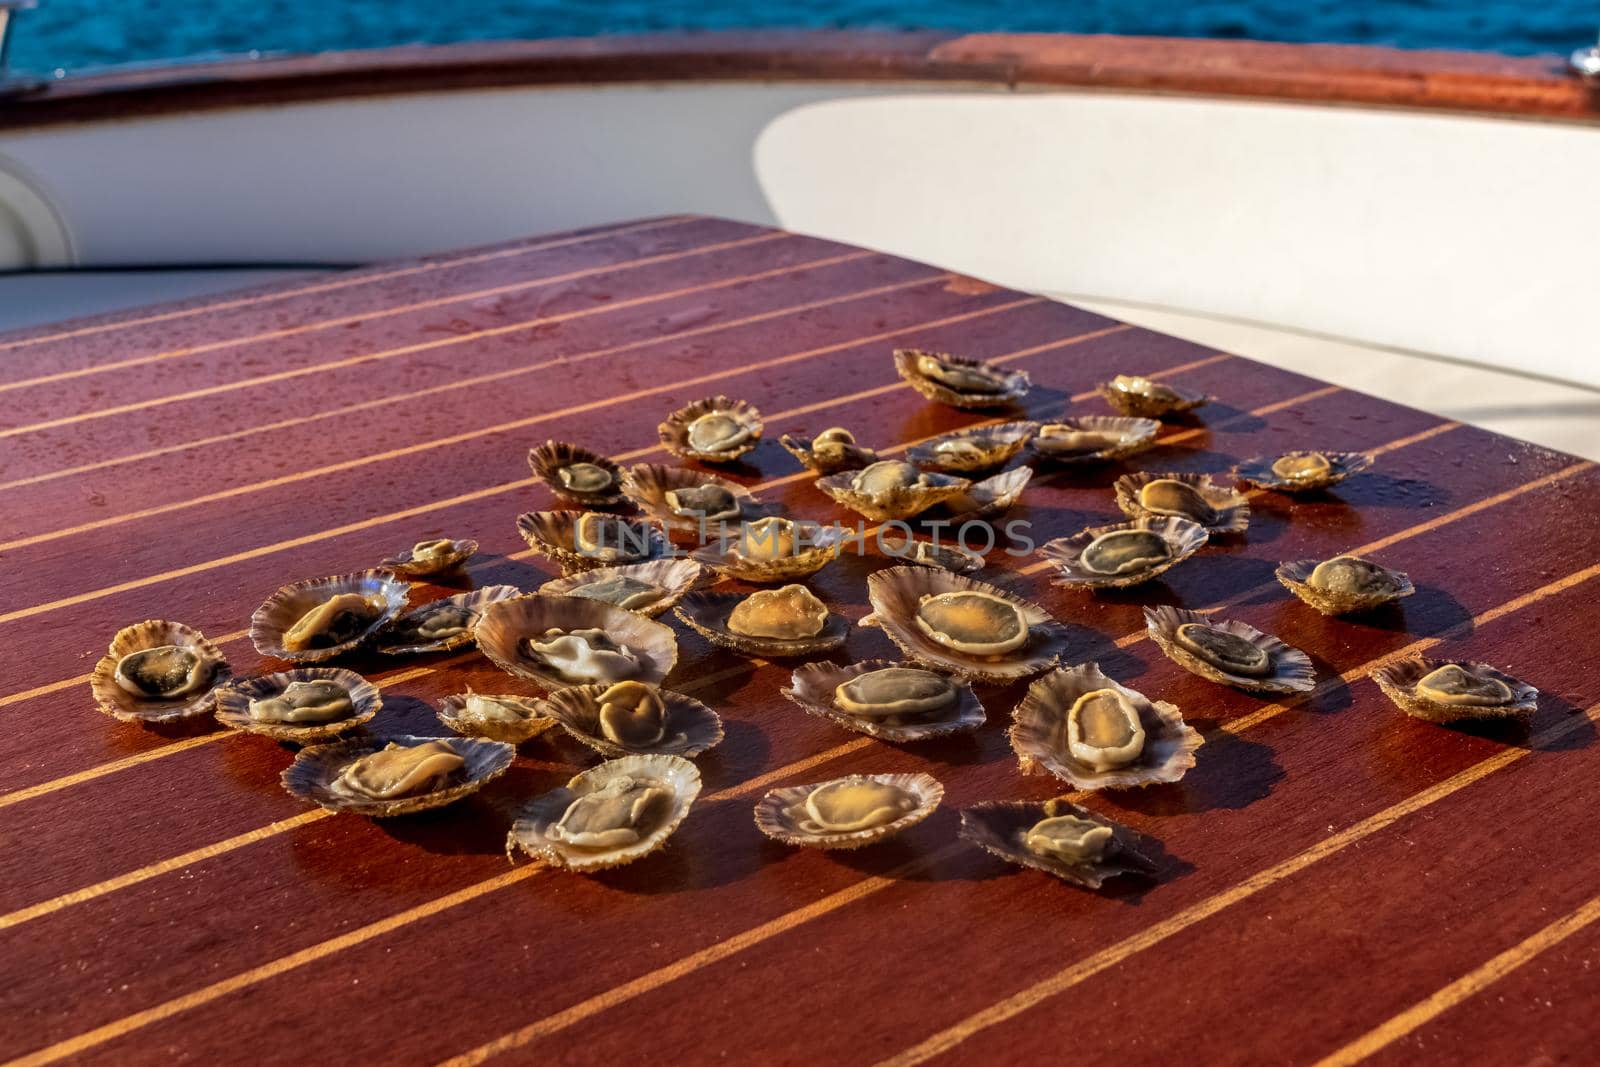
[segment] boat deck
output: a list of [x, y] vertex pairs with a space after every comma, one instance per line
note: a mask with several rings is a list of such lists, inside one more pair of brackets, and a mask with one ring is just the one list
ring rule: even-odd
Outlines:
[[[0, 638], [11, 651], [0, 703], [9, 723], [0, 773], [0, 1056], [21, 1063], [272, 1062], [984, 1062], [1165, 1063], [1179, 1047], [1198, 1063], [1583, 1062], [1593, 1053], [1600, 931], [1593, 842], [1600, 836], [1600, 642], [1591, 626], [1600, 560], [1594, 464], [1088, 312], [879, 253], [714, 218], [675, 218], [616, 225], [0, 336], [4, 590]], [[221, 643], [238, 675], [269, 668], [242, 633], [251, 612], [280, 583], [365, 568], [427, 536], [477, 537], [470, 583], [535, 587], [554, 573], [518, 540], [516, 514], [553, 505], [523, 460], [545, 438], [576, 440], [625, 462], [666, 462], [654, 427], [669, 410], [714, 392], [751, 400], [766, 414], [767, 440], [730, 473], [797, 516], [845, 519], [775, 438], [840, 424], [887, 452], [985, 418], [927, 403], [896, 377], [889, 350], [906, 345], [997, 359], [1034, 376], [1023, 416], [1105, 411], [1092, 387], [1117, 371], [1163, 377], [1217, 397], [1134, 462], [1138, 469], [1227, 472], [1238, 458], [1304, 446], [1374, 453], [1374, 468], [1317, 500], [1257, 495], [1248, 536], [1209, 547], [1149, 588], [1101, 598], [1051, 587], [1038, 556], [992, 555], [992, 567], [1073, 627], [1071, 657], [1180, 708], [1207, 740], [1182, 783], [1089, 797], [1086, 803], [1158, 841], [1156, 875], [1087, 893], [1001, 862], [956, 839], [957, 809], [980, 800], [1050, 798], [1064, 783], [1020, 775], [1003, 730], [1023, 687], [979, 689], [991, 721], [976, 735], [898, 747], [844, 732], [781, 698], [790, 670], [717, 651], [678, 624], [680, 657], [670, 683], [718, 708], [727, 740], [699, 760], [706, 791], [663, 853], [593, 877], [506, 863], [503, 836], [518, 806], [595, 760], [566, 738], [531, 741], [510, 772], [471, 799], [434, 813], [380, 822], [308, 808], [278, 786], [293, 753], [263, 738], [207, 729], [168, 735], [114, 722], [93, 710], [86, 675], [117, 628], [149, 616], [190, 622]], [[766, 789], [858, 772], [929, 772], [946, 785], [945, 807], [890, 844], [845, 855], [787, 849], [760, 837], [750, 809]], [[1215, 686], [1180, 670], [1143, 638], [1142, 605], [1219, 608], [1311, 652], [1323, 682], [1308, 698], [1274, 702]], [[1402, 717], [1365, 676], [1413, 652], [1492, 661], [1542, 689], [1540, 710], [1527, 730], [1447, 729]], [[1277, 562], [1354, 550], [1410, 573], [1420, 591], [1397, 608], [1352, 620], [1323, 619], [1272, 581]], [[421, 660], [350, 659], [384, 689], [379, 729], [437, 734], [433, 708], [450, 692], [516, 690], [517, 683], [471, 652]], [[1042, 472], [1013, 511], [1037, 542], [1115, 519], [1108, 472]], [[865, 577], [886, 560], [845, 555], [810, 584], [852, 620], [866, 613]], [[854, 630], [845, 657], [896, 656], [878, 630]], [[414, 601], [457, 591], [422, 584]]]

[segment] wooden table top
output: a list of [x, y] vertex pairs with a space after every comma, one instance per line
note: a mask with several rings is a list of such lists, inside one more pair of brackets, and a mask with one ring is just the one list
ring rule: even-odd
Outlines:
[[[1199, 1063], [1582, 1062], [1593, 1056], [1600, 936], [1594, 843], [1600, 836], [1600, 647], [1592, 607], [1600, 588], [1594, 465], [919, 263], [724, 220], [676, 218], [605, 227], [0, 337], [0, 642], [8, 651], [0, 693], [0, 1055], [20, 1063], [271, 1062], [987, 1062], [1162, 1063], [1179, 1049]], [[186, 621], [219, 640], [239, 675], [270, 669], [242, 634], [252, 610], [282, 582], [361, 569], [428, 536], [479, 538], [470, 581], [533, 588], [554, 572], [518, 540], [515, 515], [552, 505], [523, 457], [546, 438], [575, 440], [627, 462], [662, 461], [655, 424], [680, 404], [721, 391], [764, 411], [768, 437], [731, 473], [799, 516], [847, 519], [777, 443], [778, 433], [844, 424], [885, 450], [986, 418], [929, 404], [896, 377], [889, 351], [907, 345], [999, 359], [1034, 376], [1025, 417], [1106, 410], [1091, 388], [1112, 372], [1149, 373], [1218, 397], [1132, 464], [1139, 469], [1226, 472], [1239, 458], [1303, 446], [1375, 453], [1373, 469], [1318, 500], [1257, 494], [1248, 536], [1210, 547], [1148, 588], [1102, 597], [1051, 587], [1038, 557], [990, 559], [1074, 629], [1071, 655], [1180, 708], [1206, 741], [1181, 783], [1093, 796], [1087, 804], [1161, 841], [1157, 876], [1090, 893], [1003, 863], [956, 839], [958, 808], [985, 799], [1043, 799], [1063, 791], [1053, 777], [1021, 777], [1003, 730], [1023, 687], [979, 689], [991, 721], [978, 734], [897, 747], [845, 732], [780, 697], [789, 668], [744, 662], [674, 623], [682, 653], [671, 680], [724, 715], [727, 740], [698, 760], [706, 790], [666, 849], [628, 867], [588, 877], [504, 859], [510, 813], [596, 759], [566, 738], [530, 741], [508, 774], [465, 803], [381, 822], [309, 808], [278, 785], [292, 752], [264, 738], [215, 730], [159, 734], [96, 713], [86, 675], [117, 628], [150, 616]], [[941, 810], [891, 843], [849, 854], [789, 849], [760, 837], [750, 811], [765, 789], [857, 772], [931, 772], [947, 789]], [[1142, 605], [1220, 607], [1311, 652], [1324, 683], [1305, 699], [1255, 698], [1186, 674], [1142, 638]], [[1493, 661], [1542, 689], [1539, 712], [1526, 730], [1447, 729], [1401, 716], [1366, 676], [1376, 665], [1414, 652]], [[1351, 550], [1409, 572], [1420, 590], [1396, 611], [1326, 620], [1271, 581], [1277, 562]], [[518, 687], [471, 651], [419, 660], [351, 659], [384, 688], [381, 729], [440, 734], [433, 707], [447, 693]], [[1015, 511], [1039, 541], [1116, 519], [1108, 471], [1037, 475]], [[851, 619], [865, 614], [865, 576], [886, 560], [848, 555], [820, 572], [812, 587]], [[896, 654], [880, 631], [853, 630], [848, 658]]]

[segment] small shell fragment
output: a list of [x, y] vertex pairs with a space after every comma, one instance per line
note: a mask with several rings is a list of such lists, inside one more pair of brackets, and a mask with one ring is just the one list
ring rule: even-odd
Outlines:
[[901, 774], [854, 775], [818, 783], [775, 789], [764, 795], [755, 806], [755, 822], [763, 834], [786, 844], [827, 849], [853, 849], [880, 842], [921, 822], [935, 810], [943, 797], [943, 786], [928, 774]]
[[469, 689], [466, 693], [447, 696], [441, 702], [437, 716], [448, 729], [464, 736], [484, 738], [516, 745], [536, 737], [558, 724], [541, 713], [539, 702], [536, 698], [510, 694], [477, 694]]
[[379, 688], [355, 672], [338, 668], [310, 667], [231, 682], [217, 691], [216, 720], [227, 728], [260, 734], [280, 741], [303, 744], [325, 741], [366, 724], [378, 713], [382, 703]]
[[841, 427], [830, 427], [810, 439], [787, 434], [780, 436], [780, 444], [808, 468], [824, 475], [846, 470], [861, 469], [878, 461], [880, 457], [873, 450], [860, 446], [851, 432]]
[[538, 590], [542, 594], [572, 596], [591, 599], [653, 618], [677, 604], [685, 594], [704, 583], [709, 576], [705, 568], [693, 560], [679, 558], [593, 569], [543, 583]]
[[1214, 484], [1208, 475], [1138, 472], [1118, 478], [1114, 484], [1117, 507], [1131, 518], [1179, 517], [1198, 523], [1214, 534], [1235, 534], [1244, 532], [1248, 526], [1251, 511], [1248, 498], [1234, 488]]
[[908, 449], [906, 458], [922, 469], [959, 474], [990, 470], [1006, 463], [1025, 447], [1037, 428], [1033, 422], [1015, 421], [1001, 424], [982, 425], [941, 435]]
[[847, 533], [836, 525], [825, 526], [809, 522], [797, 522], [781, 516], [770, 516], [740, 526], [692, 553], [691, 558], [725, 577], [756, 583], [788, 582], [811, 575], [836, 558], [842, 549]]
[[842, 646], [848, 636], [849, 624], [843, 617], [833, 613], [804, 586], [787, 585], [775, 590], [762, 590], [750, 594], [701, 592], [688, 595], [675, 611], [680, 619], [714, 644], [753, 657], [785, 658], [815, 654]]
[[1414, 594], [1415, 588], [1407, 575], [1355, 556], [1343, 555], [1325, 561], [1305, 560], [1281, 563], [1274, 574], [1280, 582], [1300, 599], [1325, 615], [1338, 615], [1367, 610]]
[[467, 797], [510, 767], [516, 751], [512, 745], [487, 740], [459, 737], [443, 738], [391, 735], [365, 736], [301, 750], [293, 763], [282, 773], [282, 784], [289, 793], [327, 809], [381, 818], [437, 808]]
[[883, 460], [861, 470], [840, 472], [816, 480], [815, 485], [838, 503], [875, 521], [911, 518], [939, 504], [961, 498], [973, 486], [969, 480], [941, 473], [921, 471], [911, 463], [898, 460]]
[[1210, 398], [1202, 393], [1162, 383], [1140, 376], [1118, 375], [1110, 381], [1099, 384], [1097, 389], [1110, 405], [1123, 415], [1131, 417], [1161, 419], [1191, 410], [1207, 402]]
[[991, 363], [947, 354], [910, 349], [900, 349], [893, 352], [897, 373], [927, 399], [957, 408], [976, 409], [999, 407], [1014, 403], [1026, 395], [1030, 386], [1030, 378], [1025, 371], [1001, 368]]
[[1125, 874], [1148, 875], [1154, 871], [1154, 864], [1139, 852], [1134, 834], [1127, 828], [1091, 810], [1059, 798], [1040, 803], [1016, 802], [983, 802], [961, 810], [960, 836], [1003, 860], [1046, 872], [1074, 885], [1096, 890], [1109, 878]]
[[728, 526], [759, 517], [763, 511], [762, 503], [744, 486], [710, 473], [656, 464], [645, 463], [628, 468], [623, 475], [623, 491], [640, 509], [670, 530], [697, 535], [702, 540], [715, 536]]
[[1370, 467], [1373, 459], [1364, 453], [1344, 452], [1290, 451], [1276, 457], [1259, 457], [1246, 460], [1238, 464], [1234, 472], [1241, 481], [1267, 489], [1290, 493], [1319, 491], [1326, 488]]
[[868, 660], [846, 665], [824, 662], [804, 664], [795, 670], [784, 696], [807, 712], [828, 719], [845, 728], [890, 742], [900, 743], [977, 730], [986, 720], [984, 708], [969, 684], [936, 673], [887, 660]]
[[1287, 693], [1308, 692], [1315, 686], [1315, 671], [1308, 654], [1241, 621], [1217, 619], [1171, 606], [1145, 607], [1147, 633], [1169, 658], [1192, 673], [1218, 683], [1258, 693]]
[[1062, 464], [1109, 462], [1122, 459], [1149, 448], [1155, 441], [1160, 425], [1155, 419], [1111, 416], [1082, 416], [1040, 425], [1029, 443], [1030, 450], [1040, 459]]
[[529, 467], [537, 478], [546, 483], [557, 496], [585, 507], [604, 507], [614, 505], [622, 499], [621, 472], [614, 461], [589, 449], [565, 442], [547, 441], [544, 445], [530, 450], [527, 456]]
[[518, 531], [533, 550], [552, 559], [561, 567], [565, 576], [594, 568], [644, 562], [669, 557], [674, 549], [656, 524], [594, 512], [549, 511], [525, 513], [517, 518]]
[[669, 415], [658, 427], [660, 441], [674, 456], [714, 463], [732, 462], [756, 447], [763, 432], [763, 423], [759, 412], [753, 405], [718, 395], [693, 402]]
[[91, 690], [99, 710], [122, 721], [155, 724], [171, 723], [212, 713], [217, 687], [227, 682], [232, 669], [218, 647], [197, 630], [182, 624], [161, 620], [147, 620], [119, 630], [91, 674]]
[[1143, 518], [1128, 523], [1089, 528], [1071, 537], [1052, 540], [1041, 546], [1040, 554], [1056, 566], [1055, 585], [1089, 588], [1124, 588], [1152, 580], [1194, 553], [1208, 541], [1208, 533], [1199, 524], [1177, 517]]
[[715, 711], [690, 696], [644, 683], [628, 681], [607, 685], [584, 685], [559, 690], [538, 703], [540, 714], [560, 723], [567, 733], [583, 744], [610, 758], [639, 754], [661, 754], [692, 758], [716, 746], [723, 738], [723, 724]]
[[521, 595], [521, 590], [509, 585], [493, 585], [433, 601], [408, 612], [396, 619], [377, 636], [377, 651], [392, 655], [408, 655], [450, 651], [473, 643], [476, 624], [487, 604]]
[[382, 560], [381, 567], [405, 578], [421, 578], [447, 574], [460, 569], [467, 559], [477, 552], [479, 546], [476, 540], [433, 539], [416, 543], [409, 551]]
[[630, 680], [659, 684], [671, 670], [677, 658], [676, 638], [671, 628], [637, 614], [593, 600], [575, 597], [532, 594], [491, 604], [484, 612], [476, 630], [479, 649], [495, 664], [512, 675], [530, 680], [551, 691], [573, 685]]
[[1475, 719], [1494, 720], [1507, 718], [1527, 721], [1536, 712], [1539, 690], [1485, 663], [1441, 660], [1416, 656], [1373, 670], [1371, 677], [1398, 708], [1413, 717], [1436, 723], [1448, 723]]
[[566, 786], [534, 798], [516, 821], [507, 837], [508, 859], [517, 848], [538, 860], [579, 872], [610, 868], [634, 861], [660, 848], [686, 817], [702, 786], [699, 771], [689, 760], [674, 755], [632, 755], [605, 762], [572, 778]]
[[373, 638], [403, 610], [409, 594], [407, 583], [385, 570], [370, 570], [352, 574], [307, 580], [282, 587], [257, 608], [251, 619], [250, 636], [260, 654], [300, 663], [317, 663], [351, 651]]

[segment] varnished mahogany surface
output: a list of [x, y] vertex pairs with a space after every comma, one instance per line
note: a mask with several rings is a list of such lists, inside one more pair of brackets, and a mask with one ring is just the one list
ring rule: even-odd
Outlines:
[[[601, 228], [0, 336], [0, 644], [7, 649], [0, 716], [0, 1056], [29, 1063], [312, 1062], [998, 1062], [1165, 1063], [1181, 1051], [1195, 1062], [1584, 1062], [1592, 1051], [1599, 776], [1600, 660], [1592, 607], [1600, 582], [1594, 465], [1070, 308], [878, 253], [720, 220], [677, 217]], [[984, 799], [1042, 799], [1065, 791], [1054, 778], [1020, 776], [1003, 731], [1023, 687], [979, 689], [991, 721], [974, 736], [896, 747], [844, 732], [781, 698], [789, 670], [716, 651], [679, 623], [680, 663], [670, 680], [723, 713], [727, 740], [699, 760], [706, 791], [666, 850], [592, 878], [505, 862], [503, 836], [518, 805], [596, 760], [560, 737], [529, 742], [511, 772], [470, 800], [432, 814], [379, 822], [307, 808], [277, 784], [293, 753], [259, 736], [142, 730], [96, 713], [85, 676], [117, 628], [148, 616], [184, 620], [222, 642], [237, 674], [271, 669], [241, 634], [252, 609], [282, 582], [361, 569], [427, 536], [479, 538], [469, 582], [534, 588], [554, 572], [518, 540], [515, 515], [553, 503], [526, 472], [525, 451], [548, 438], [576, 440], [627, 462], [662, 461], [655, 424], [680, 404], [717, 391], [755, 402], [767, 416], [767, 439], [729, 474], [799, 516], [846, 519], [775, 439], [838, 424], [885, 451], [986, 418], [928, 403], [896, 378], [889, 351], [905, 345], [997, 358], [1034, 376], [1022, 416], [1104, 412], [1092, 386], [1116, 372], [1150, 373], [1216, 396], [1129, 468], [1226, 473], [1240, 457], [1302, 447], [1375, 452], [1374, 468], [1320, 498], [1257, 494], [1248, 535], [1209, 547], [1149, 588], [1098, 597], [1051, 587], [1037, 557], [992, 556], [994, 580], [1015, 584], [1073, 627], [1071, 656], [1180, 708], [1207, 739], [1182, 783], [1091, 797], [1085, 802], [1157, 840], [1158, 874], [1086, 894], [956, 841], [957, 808]], [[750, 809], [765, 789], [864, 771], [933, 773], [948, 789], [941, 811], [891, 844], [846, 855], [786, 849], [759, 836]], [[1308, 699], [1274, 703], [1189, 676], [1141, 638], [1143, 604], [1222, 608], [1312, 653], [1324, 684]], [[1445, 729], [1402, 717], [1365, 676], [1379, 662], [1415, 651], [1496, 662], [1544, 691], [1530, 729]], [[1277, 562], [1355, 549], [1410, 573], [1420, 591], [1396, 610], [1325, 620], [1271, 581]], [[474, 652], [412, 660], [352, 659], [384, 689], [380, 729], [439, 734], [432, 710], [446, 693], [521, 689]], [[1038, 474], [1013, 514], [1040, 541], [1114, 519], [1109, 470]], [[829, 564], [812, 587], [851, 620], [865, 614], [865, 576], [886, 561], [872, 554]], [[854, 630], [845, 657], [897, 655], [877, 630]]]

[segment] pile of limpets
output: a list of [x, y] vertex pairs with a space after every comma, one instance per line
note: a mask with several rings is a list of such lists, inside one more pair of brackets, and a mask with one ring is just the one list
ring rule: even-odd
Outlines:
[[[186, 624], [150, 619], [119, 630], [91, 678], [97, 706], [119, 719], [155, 726], [205, 718], [299, 748], [281, 780], [290, 793], [332, 810], [385, 818], [443, 806], [472, 794], [512, 765], [518, 746], [559, 730], [601, 757], [562, 787], [528, 799], [508, 833], [507, 848], [554, 866], [589, 872], [630, 862], [661, 847], [688, 815], [702, 786], [695, 760], [725, 736], [718, 710], [666, 682], [704, 673], [705, 663], [680, 663], [680, 633], [754, 660], [800, 660], [782, 694], [809, 715], [888, 744], [914, 744], [982, 730], [989, 720], [980, 688], [1027, 687], [1009, 716], [1008, 737], [1022, 773], [1052, 776], [1079, 794], [1176, 782], [1194, 765], [1203, 740], [1177, 706], [1119, 682], [1094, 662], [1071, 662], [1075, 631], [1004, 576], [984, 581], [985, 555], [968, 545], [909, 535], [863, 590], [871, 609], [855, 626], [879, 628], [901, 657], [862, 659], [842, 654], [852, 623], [807, 583], [861, 537], [761, 500], [750, 484], [765, 425], [752, 403], [717, 395], [687, 403], [660, 422], [660, 446], [683, 465], [644, 463], [629, 468], [578, 444], [550, 440], [528, 452], [528, 466], [554, 497], [553, 506], [517, 517], [518, 533], [561, 573], [529, 592], [506, 584], [471, 587], [465, 572], [479, 542], [435, 536], [396, 550], [371, 569], [289, 583], [268, 596], [249, 621], [252, 644], [272, 664], [239, 679], [217, 645]], [[1042, 423], [1014, 417], [1031, 384], [1026, 372], [992, 362], [909, 348], [892, 354], [898, 375], [932, 402], [994, 416], [902, 447], [870, 447], [843, 425], [783, 435], [781, 442], [855, 525], [962, 521], [1002, 513], [1017, 504], [1035, 469], [1082, 478], [1109, 469], [1107, 502], [1123, 517], [1046, 543], [1038, 550], [1056, 586], [1080, 591], [1079, 609], [1150, 584], [1216, 542], [1246, 534], [1257, 493], [1320, 494], [1371, 464], [1362, 453], [1300, 450], [1240, 462], [1233, 477], [1118, 466], [1160, 443], [1163, 424], [1207, 403], [1206, 395], [1139, 375], [1117, 375], [1098, 388], [1116, 414], [1068, 413]], [[1057, 799], [980, 802], [961, 811], [959, 835], [994, 855], [1092, 890], [1117, 874], [1158, 874], [1149, 838], [1063, 796]], [[877, 844], [929, 818], [944, 790], [928, 773], [860, 773], [773, 789], [755, 803], [755, 826], [773, 841], [804, 848], [851, 849]], [[1144, 609], [1148, 637], [1176, 665], [1215, 684], [1283, 700], [1316, 688], [1316, 670], [1309, 654], [1239, 620], [1157, 603]], [[1373, 680], [1408, 715], [1438, 723], [1531, 717], [1538, 691], [1487, 663], [1409, 658], [1376, 669]], [[383, 728], [379, 687], [335, 658], [436, 656], [472, 647], [507, 674], [506, 692], [451, 694], [437, 711], [447, 735], [419, 736]], [[1276, 579], [1314, 610], [1332, 616], [1377, 610], [1415, 592], [1407, 575], [1357, 554], [1282, 563]], [[709, 589], [724, 580], [759, 588]]]

